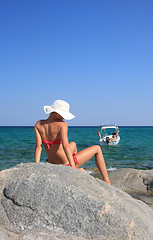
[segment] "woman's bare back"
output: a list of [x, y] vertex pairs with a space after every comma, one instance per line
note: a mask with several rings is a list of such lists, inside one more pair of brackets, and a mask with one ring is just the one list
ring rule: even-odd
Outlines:
[[[41, 140], [46, 140], [50, 142], [53, 141], [61, 139], [61, 130], [65, 122], [60, 120], [54, 120], [50, 121], [50, 119], [46, 119], [48, 120], [41, 120], [37, 122], [35, 127], [36, 127], [41, 137]], [[48, 157], [48, 161], [49, 163], [58, 164], [67, 164], [68, 162], [67, 158], [64, 151], [62, 144], [54, 145], [56, 144], [50, 144], [50, 148], [49, 150], [47, 144], [44, 143], [44, 147], [46, 151]]]

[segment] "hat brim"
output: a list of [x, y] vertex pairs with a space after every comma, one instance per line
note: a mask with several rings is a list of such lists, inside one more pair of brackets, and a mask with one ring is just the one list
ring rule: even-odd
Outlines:
[[56, 110], [50, 106], [44, 106], [44, 112], [47, 114], [51, 114], [49, 113], [55, 112], [62, 116], [65, 120], [70, 120], [74, 118], [75, 118], [75, 116], [69, 112], [62, 111], [58, 110]]

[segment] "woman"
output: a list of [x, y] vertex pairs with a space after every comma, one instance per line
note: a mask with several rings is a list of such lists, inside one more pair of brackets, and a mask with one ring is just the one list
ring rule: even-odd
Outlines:
[[46, 114], [50, 114], [48, 119], [38, 121], [35, 126], [36, 143], [35, 152], [35, 163], [40, 162], [41, 151], [42, 149], [42, 145], [43, 143], [48, 157], [47, 162], [54, 164], [61, 164], [82, 170], [82, 171], [87, 172], [82, 168], [80, 168], [83, 164], [87, 162], [95, 155], [95, 162], [102, 176], [104, 181], [110, 185], [111, 185], [107, 172], [105, 163], [102, 152], [100, 146], [96, 145], [87, 148], [77, 153], [77, 148], [75, 142], [69, 143], [68, 138], [68, 128], [67, 123], [62, 119], [69, 120], [74, 118], [75, 116], [69, 112], [69, 104], [62, 100], [57, 100], [50, 106], [44, 106], [44, 110]]

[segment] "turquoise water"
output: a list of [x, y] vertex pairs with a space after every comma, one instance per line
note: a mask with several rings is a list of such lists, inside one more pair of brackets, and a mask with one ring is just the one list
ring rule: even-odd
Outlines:
[[[116, 146], [102, 146], [103, 155], [108, 169], [121, 168], [125, 168], [127, 167], [139, 169], [153, 169], [153, 127], [120, 127], [120, 134], [119, 132], [121, 138], [120, 143]], [[12, 167], [20, 163], [34, 162], [34, 156], [35, 138], [34, 131], [33, 127], [0, 127], [0, 170]], [[98, 127], [69, 127], [69, 141], [74, 141], [77, 143], [78, 151], [83, 149], [92, 145], [99, 144], [98, 133]], [[85, 164], [85, 168], [90, 168], [95, 167], [94, 158], [92, 158], [89, 162]], [[43, 148], [41, 157], [41, 161], [45, 163], [47, 156]]]

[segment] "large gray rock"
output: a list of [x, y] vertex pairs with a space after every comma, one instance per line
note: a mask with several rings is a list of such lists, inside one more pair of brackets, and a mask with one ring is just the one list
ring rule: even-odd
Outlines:
[[[77, 239], [81, 240], [85, 239], [112, 240], [125, 240], [129, 239], [136, 240], [148, 240], [152, 239], [153, 233], [153, 211], [147, 205], [140, 201], [136, 201], [126, 193], [97, 179], [78, 170], [70, 167], [53, 165], [48, 163], [30, 163], [26, 164], [21, 164], [13, 168], [6, 170], [0, 171], [0, 197], [1, 201], [0, 208], [0, 227], [6, 230], [3, 234], [14, 233], [14, 237], [21, 239], [50, 239], [54, 240], [59, 239]], [[45, 237], [40, 238], [40, 235]]]

